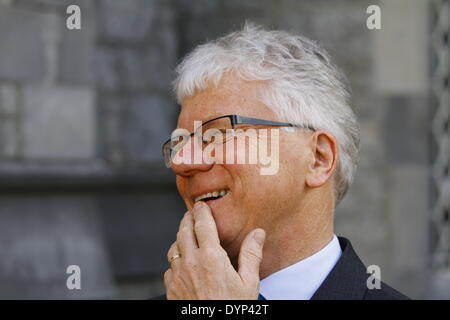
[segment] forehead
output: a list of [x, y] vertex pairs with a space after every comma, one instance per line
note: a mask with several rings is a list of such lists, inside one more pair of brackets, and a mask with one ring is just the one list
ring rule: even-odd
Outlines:
[[178, 121], [178, 128], [192, 129], [194, 125], [193, 121], [204, 121], [227, 114], [236, 114], [253, 117], [257, 117], [271, 119], [273, 116], [273, 112], [261, 102], [261, 93], [265, 86], [264, 82], [260, 81], [245, 81], [233, 75], [225, 74], [217, 86], [212, 85], [205, 89], [197, 92], [193, 96], [183, 99]]

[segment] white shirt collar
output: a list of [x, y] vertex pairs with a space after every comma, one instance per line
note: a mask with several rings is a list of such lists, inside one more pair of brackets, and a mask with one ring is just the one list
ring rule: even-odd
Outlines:
[[312, 255], [298, 262], [272, 274], [260, 281], [260, 292], [267, 300], [309, 300], [314, 294], [334, 267], [342, 253], [338, 239], [335, 234], [332, 240], [324, 248]]

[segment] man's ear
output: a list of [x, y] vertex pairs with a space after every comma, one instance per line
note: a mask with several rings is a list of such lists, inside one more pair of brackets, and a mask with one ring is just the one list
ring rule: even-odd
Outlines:
[[317, 131], [311, 136], [310, 145], [313, 156], [306, 174], [306, 185], [312, 188], [319, 187], [326, 183], [333, 173], [335, 169], [338, 155], [338, 147], [336, 139], [329, 133], [325, 131]]

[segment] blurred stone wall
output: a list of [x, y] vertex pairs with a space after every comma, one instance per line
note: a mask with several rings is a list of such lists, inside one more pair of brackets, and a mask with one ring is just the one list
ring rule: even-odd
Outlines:
[[[260, 0], [235, 1], [203, 0], [93, 0], [89, 1], [25, 0], [0, 0], [0, 284], [0, 298], [27, 298], [143, 298], [162, 292], [162, 272], [166, 268], [165, 253], [172, 240], [184, 206], [177, 197], [172, 175], [163, 168], [160, 158], [160, 146], [175, 124], [177, 107], [172, 97], [170, 85], [176, 63], [195, 46], [240, 27], [247, 19], [271, 28], [278, 28], [301, 34], [321, 42], [348, 77], [353, 93], [353, 103], [361, 124], [361, 157], [355, 183], [336, 213], [336, 234], [349, 237], [366, 264], [375, 264], [381, 267], [382, 279], [414, 298], [430, 296], [429, 261], [430, 106], [429, 96], [429, 6], [427, 1], [334, 1]], [[65, 288], [65, 268], [70, 264], [78, 264], [84, 273], [86, 286], [78, 293]], [[65, 26], [67, 4], [79, 4], [82, 11], [82, 31], [68, 31]], [[371, 4], [379, 4], [382, 12], [382, 30], [366, 29], [366, 8]]]
[[[165, 254], [175, 235], [176, 228], [184, 207], [176, 192], [172, 175], [165, 169], [161, 160], [161, 145], [171, 131], [176, 119], [176, 106], [171, 97], [170, 83], [177, 56], [177, 34], [175, 28], [175, 7], [172, 1], [107, 1], [16, 0], [0, 2], [0, 281], [0, 298], [145, 298], [161, 293], [162, 273], [167, 268]], [[73, 263], [81, 268], [82, 289], [69, 291], [66, 287], [66, 268]], [[81, 30], [67, 30], [66, 25], [66, 8], [71, 3], [81, 7]]]

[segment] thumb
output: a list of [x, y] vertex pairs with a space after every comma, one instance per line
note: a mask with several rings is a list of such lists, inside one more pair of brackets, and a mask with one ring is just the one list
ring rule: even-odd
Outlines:
[[238, 266], [238, 272], [240, 276], [244, 283], [258, 284], [260, 279], [259, 276], [259, 272], [260, 264], [262, 260], [262, 252], [265, 239], [265, 231], [262, 229], [255, 229], [254, 231], [249, 233], [242, 243], [239, 255]]

